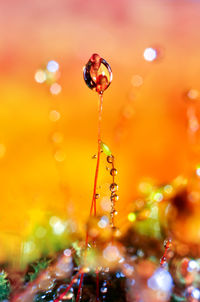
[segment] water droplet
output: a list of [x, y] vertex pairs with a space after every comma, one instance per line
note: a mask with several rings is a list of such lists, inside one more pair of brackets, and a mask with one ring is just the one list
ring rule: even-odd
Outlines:
[[112, 156], [107, 156], [107, 162], [112, 164], [113, 162], [114, 157], [111, 155]]
[[83, 270], [84, 273], [89, 273], [90, 272], [90, 268], [88, 267], [84, 267]]
[[[58, 296], [63, 293], [64, 293], [68, 286], [68, 284], [63, 284], [59, 286], [57, 290], [57, 294]], [[69, 292], [70, 295], [73, 294], [73, 288], [71, 288], [67, 294], [66, 293], [65, 298], [68, 294]]]
[[119, 196], [116, 194], [113, 195], [112, 194], [110, 198], [112, 202], [115, 202], [119, 200]]
[[100, 291], [102, 292], [100, 293], [107, 293], [107, 287], [102, 287]]
[[61, 299], [66, 300], [71, 300], [74, 296], [75, 295], [71, 292], [72, 293], [69, 292]]
[[114, 208], [111, 212], [112, 215], [117, 215], [118, 213]]
[[109, 86], [112, 80], [112, 71], [110, 65], [102, 58], [97, 54], [93, 54], [86, 65], [85, 66], [83, 70], [83, 74], [85, 82], [90, 89], [95, 90], [100, 94], [102, 94]]
[[96, 193], [95, 195], [95, 199], [99, 199], [100, 195], [101, 194]]
[[116, 192], [118, 189], [118, 185], [116, 183], [112, 183], [110, 186], [110, 191], [112, 192]]
[[160, 260], [160, 264], [163, 265], [166, 263], [166, 258], [167, 257], [163, 256], [162, 257]]
[[112, 168], [110, 172], [111, 176], [116, 176], [117, 174], [117, 169], [113, 168], [113, 170]]
[[172, 246], [171, 239], [168, 239], [164, 240], [164, 248], [168, 249]]

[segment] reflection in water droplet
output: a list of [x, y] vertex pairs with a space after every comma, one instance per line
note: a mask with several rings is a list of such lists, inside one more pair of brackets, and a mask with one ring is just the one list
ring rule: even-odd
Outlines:
[[165, 265], [166, 261], [166, 257], [164, 255], [160, 260], [160, 264], [163, 265]]
[[112, 155], [107, 157], [107, 161], [108, 163], [112, 163], [113, 161], [113, 156]]
[[117, 174], [117, 169], [113, 168], [114, 169], [111, 169], [110, 173], [112, 176], [116, 176]]
[[112, 192], [116, 192], [118, 189], [118, 185], [116, 183], [112, 183], [110, 186], [110, 191]]
[[74, 296], [74, 294], [69, 292], [61, 299], [66, 300], [71, 300]]
[[101, 293], [107, 293], [107, 289], [108, 291], [107, 287], [103, 287], [100, 289]]
[[171, 239], [168, 239], [164, 240], [164, 248], [168, 249], [172, 246]]
[[119, 196], [116, 194], [112, 195], [111, 194], [111, 198], [110, 196], [112, 202], [115, 202], [119, 200]]
[[109, 86], [112, 80], [112, 71], [110, 65], [102, 58], [97, 54], [93, 54], [86, 65], [85, 66], [83, 70], [83, 74], [85, 82], [89, 88], [95, 90], [100, 94], [102, 94]]

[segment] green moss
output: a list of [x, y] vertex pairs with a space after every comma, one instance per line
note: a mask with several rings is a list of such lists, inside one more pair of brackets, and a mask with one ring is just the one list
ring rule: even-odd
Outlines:
[[7, 278], [7, 274], [3, 271], [1, 271], [0, 274], [0, 301], [4, 301], [3, 300], [8, 298], [10, 293], [10, 284]]
[[45, 258], [43, 258], [32, 264], [31, 263], [31, 267], [33, 270], [32, 272], [28, 272], [25, 278], [26, 282], [30, 282], [34, 281], [42, 270], [46, 269], [51, 261], [52, 260], [49, 260]]

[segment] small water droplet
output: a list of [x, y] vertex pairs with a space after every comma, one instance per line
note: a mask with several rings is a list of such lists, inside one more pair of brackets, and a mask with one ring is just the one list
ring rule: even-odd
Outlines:
[[112, 183], [110, 186], [110, 191], [112, 192], [116, 192], [118, 189], [118, 185], [116, 183]]
[[164, 240], [164, 248], [169, 249], [172, 245], [171, 239], [168, 239]]
[[166, 258], [167, 257], [163, 256], [162, 257], [160, 260], [160, 264], [163, 265], [166, 263]]
[[71, 292], [72, 293], [69, 292], [61, 299], [66, 300], [71, 300], [74, 296], [75, 295]]
[[110, 198], [112, 202], [115, 202], [119, 200], [119, 196], [116, 194], [113, 195], [112, 194]]
[[111, 156], [107, 156], [107, 162], [109, 163], [113, 163], [114, 156], [113, 158], [112, 154]]
[[107, 287], [102, 287], [100, 291], [102, 292], [100, 293], [107, 293]]
[[112, 176], [116, 176], [117, 174], [117, 169], [113, 168], [114, 169], [111, 169], [110, 173]]

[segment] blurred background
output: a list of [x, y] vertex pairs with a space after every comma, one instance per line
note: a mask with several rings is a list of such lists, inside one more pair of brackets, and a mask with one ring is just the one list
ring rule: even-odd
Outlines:
[[[188, 101], [184, 96], [189, 91], [192, 100], [198, 95], [200, 68], [199, 1], [143, 0], [118, 0], [106, 1], [56, 0], [41, 1], [9, 0], [0, 2], [0, 183], [0, 260], [13, 259], [13, 255], [19, 255], [37, 250], [37, 244], [26, 238], [32, 238], [33, 231], [40, 243], [49, 234], [45, 227], [46, 221], [50, 221], [54, 233], [60, 236], [66, 228], [84, 235], [84, 226], [87, 219], [91, 202], [96, 160], [92, 158], [97, 148], [97, 114], [98, 96], [86, 86], [83, 80], [82, 70], [92, 53], [97, 53], [108, 61], [113, 71], [113, 82], [104, 95], [103, 116], [103, 139], [116, 157], [117, 179], [120, 190], [120, 198], [117, 204], [118, 216], [118, 224], [124, 232], [129, 226], [130, 222], [127, 218], [132, 202], [138, 195], [138, 186], [142, 179], [149, 179], [157, 185], [170, 182], [179, 175], [186, 175], [190, 169], [191, 143], [188, 139]], [[110, 177], [106, 169], [106, 161], [102, 160], [100, 175], [101, 192], [98, 207], [100, 212], [104, 212], [109, 195], [107, 191]], [[59, 64], [59, 69], [52, 73], [47, 67], [52, 60]]]

